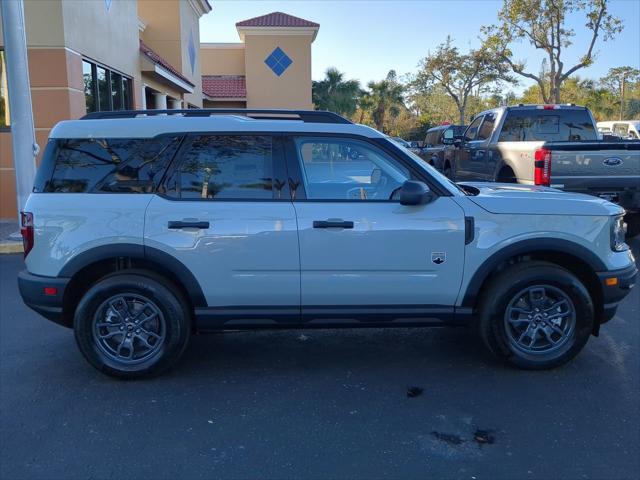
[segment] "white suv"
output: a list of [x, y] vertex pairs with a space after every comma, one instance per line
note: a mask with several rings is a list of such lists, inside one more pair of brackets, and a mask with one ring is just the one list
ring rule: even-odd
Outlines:
[[605, 200], [541, 187], [509, 184], [454, 184], [409, 151], [377, 131], [351, 122], [331, 112], [264, 110], [157, 111], [93, 113], [80, 120], [60, 122], [52, 131], [22, 221], [27, 270], [19, 275], [20, 292], [26, 304], [44, 316], [74, 330], [79, 348], [90, 363], [111, 376], [135, 377], [164, 370], [181, 356], [192, 332], [227, 329], [470, 325], [475, 328], [486, 345], [496, 356], [524, 368], [551, 368], [572, 359], [615, 311], [632, 286], [638, 269], [624, 239], [623, 209]]

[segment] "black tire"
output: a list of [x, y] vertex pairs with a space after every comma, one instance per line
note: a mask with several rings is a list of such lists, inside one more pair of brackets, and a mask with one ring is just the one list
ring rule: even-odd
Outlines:
[[451, 166], [448, 164], [446, 164], [443, 172], [446, 177], [451, 180], [453, 180]]
[[503, 167], [496, 178], [496, 182], [501, 183], [518, 183], [514, 172], [510, 167]]
[[[97, 282], [87, 291], [78, 304], [74, 318], [74, 332], [79, 349], [91, 365], [107, 375], [127, 379], [137, 378], [157, 374], [172, 366], [180, 357], [186, 348], [191, 334], [191, 320], [188, 306], [176, 288], [162, 279], [141, 273], [124, 273], [111, 275]], [[120, 356], [121, 351], [132, 356], [130, 360]], [[142, 353], [137, 357], [135, 353], [136, 348]]]
[[640, 213], [634, 213], [627, 213], [624, 218], [627, 225], [627, 229], [626, 238], [629, 239], [636, 237], [640, 234]]
[[[482, 295], [477, 327], [483, 343], [496, 357], [522, 369], [537, 370], [554, 368], [564, 364], [572, 359], [580, 352], [587, 342], [593, 329], [595, 319], [593, 302], [587, 290], [577, 277], [567, 270], [554, 264], [540, 261], [530, 261], [513, 265], [492, 279]], [[557, 337], [558, 346], [548, 346], [548, 351], [542, 350], [534, 352], [519, 344], [517, 337], [533, 325], [533, 335], [525, 336], [523, 340], [539, 339], [543, 343], [550, 343], [548, 332], [554, 333], [547, 319], [538, 318], [543, 314], [531, 312], [537, 318], [533, 324], [526, 312], [522, 314], [524, 320], [520, 319], [520, 310], [514, 305], [522, 305], [514, 302], [524, 291], [531, 292], [545, 291], [552, 296], [568, 298], [567, 309], [573, 307], [573, 315], [564, 314], [562, 328], [557, 325], [559, 330], [566, 329], [564, 335]], [[507, 313], [518, 312], [518, 319], [507, 320]], [[533, 310], [530, 305], [523, 310]], [[572, 321], [574, 328], [568, 329]], [[538, 310], [545, 311], [545, 307]]]

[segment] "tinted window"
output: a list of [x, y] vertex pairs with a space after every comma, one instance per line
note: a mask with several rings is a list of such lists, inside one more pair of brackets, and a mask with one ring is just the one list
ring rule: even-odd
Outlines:
[[474, 140], [483, 118], [484, 117], [480, 116], [475, 119], [469, 126], [465, 133], [465, 137], [464, 137], [466, 141]]
[[537, 110], [530, 109], [526, 110], [512, 110], [508, 112], [498, 141], [568, 141], [597, 140], [597, 134], [590, 116], [586, 110], [580, 109]]
[[169, 182], [169, 188], [182, 198], [225, 199], [272, 199], [273, 169], [272, 140], [270, 136], [216, 136], [212, 135], [194, 137], [182, 156], [179, 165]]
[[327, 200], [389, 200], [398, 189], [410, 176], [408, 170], [384, 152], [365, 142], [350, 139], [324, 138], [297, 138], [296, 143], [296, 150], [299, 158], [308, 199]]
[[[54, 163], [51, 176], [41, 187], [37, 181], [35, 192], [41, 188], [45, 192], [70, 193], [106, 193], [110, 192], [133, 193], [149, 193], [154, 191], [160, 180], [168, 163], [174, 154], [179, 142], [179, 137], [161, 137], [153, 139], [75, 139], [59, 140], [53, 145], [48, 145], [47, 150], [56, 152], [45, 157]], [[42, 165], [40, 169], [44, 171], [51, 166]]]
[[476, 139], [479, 140], [484, 140], [489, 139], [493, 131], [495, 123], [495, 114], [488, 114], [484, 116], [484, 120], [478, 132]]

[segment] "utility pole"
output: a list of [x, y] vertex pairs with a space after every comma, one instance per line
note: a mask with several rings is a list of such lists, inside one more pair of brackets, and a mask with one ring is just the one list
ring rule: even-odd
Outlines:
[[620, 112], [620, 116], [619, 120], [623, 121], [624, 111], [624, 106], [625, 84], [625, 78], [627, 74], [627, 72], [622, 72], [621, 75], [621, 84], [620, 82], [621, 90], [621, 97]]
[[12, 142], [15, 173], [18, 210], [22, 211], [32, 190], [36, 171], [35, 158], [39, 150], [35, 140], [34, 127], [28, 70], [27, 50], [23, 0], [0, 0], [0, 13], [2, 17], [2, 21], [6, 67]]

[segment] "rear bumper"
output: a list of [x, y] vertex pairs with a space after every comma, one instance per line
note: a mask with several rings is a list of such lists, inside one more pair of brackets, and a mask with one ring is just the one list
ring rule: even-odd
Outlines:
[[[603, 305], [602, 317], [599, 323], [605, 323], [615, 316], [617, 308], [621, 301], [627, 296], [637, 280], [638, 270], [635, 264], [620, 270], [615, 270], [597, 273], [602, 291]], [[617, 279], [616, 285], [607, 285], [607, 279]]]
[[[63, 309], [63, 303], [64, 293], [70, 279], [66, 278], [50, 277], [35, 275], [23, 270], [18, 275], [18, 284], [21, 297], [26, 305], [44, 317], [56, 323], [69, 327], [71, 327], [69, 319], [65, 317]], [[45, 288], [56, 288], [56, 294], [45, 294]]]

